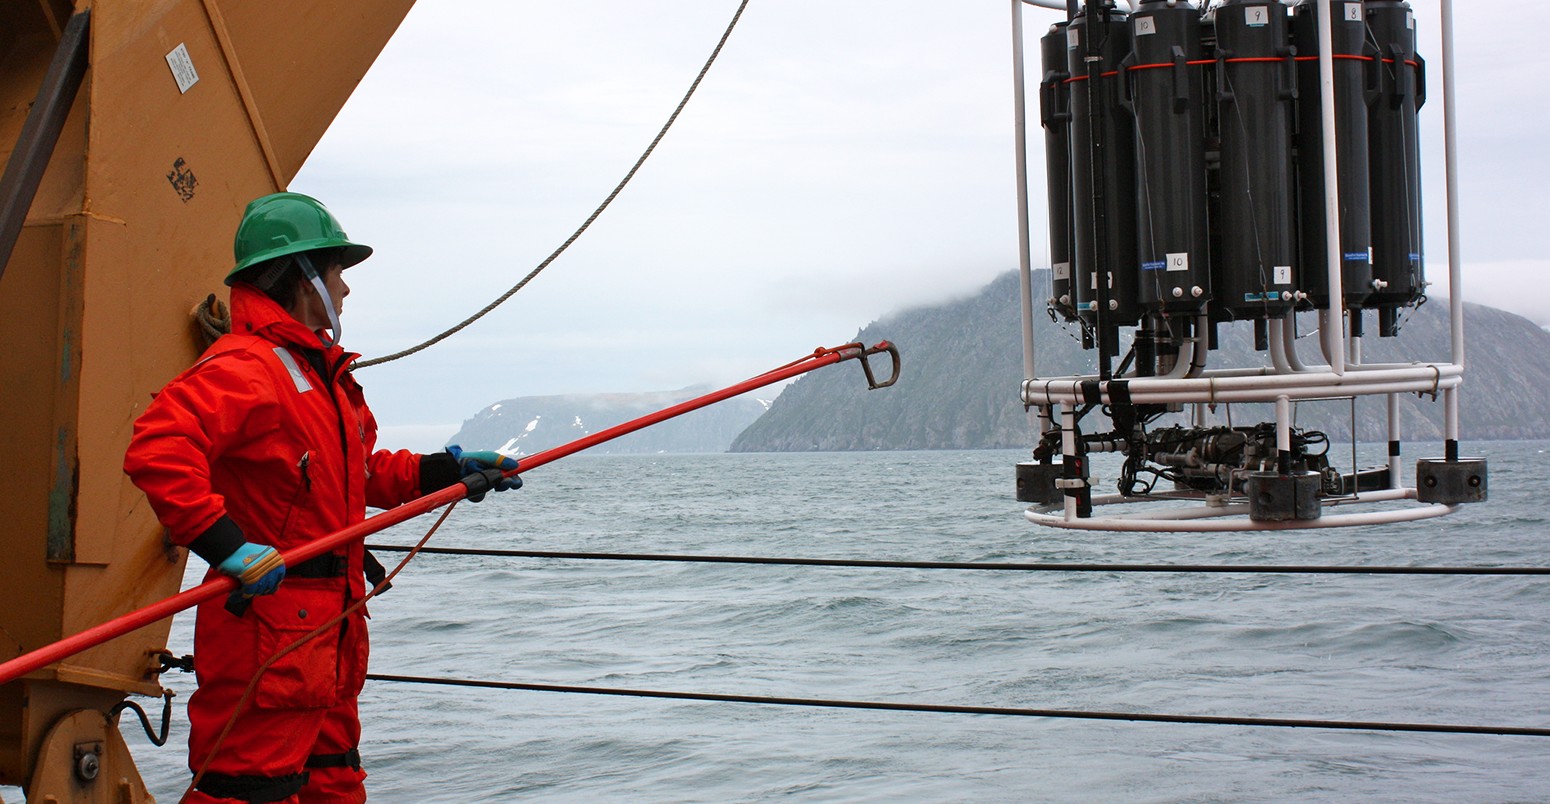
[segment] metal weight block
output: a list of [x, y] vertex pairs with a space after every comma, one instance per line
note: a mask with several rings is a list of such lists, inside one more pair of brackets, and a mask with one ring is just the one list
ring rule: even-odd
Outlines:
[[1466, 458], [1450, 462], [1441, 458], [1428, 458], [1417, 461], [1416, 476], [1417, 498], [1420, 502], [1450, 504], [1482, 502], [1487, 501], [1487, 461], [1483, 458]]
[[1043, 463], [1021, 462], [1016, 466], [1016, 497], [1019, 502], [1047, 505], [1060, 502], [1065, 494], [1056, 485], [1056, 481], [1064, 475], [1064, 467], [1062, 463]]
[[1249, 476], [1246, 487], [1249, 503], [1249, 516], [1252, 521], [1265, 522], [1318, 519], [1321, 513], [1319, 494], [1322, 476], [1314, 472], [1301, 472], [1285, 475], [1274, 472], [1255, 472]]

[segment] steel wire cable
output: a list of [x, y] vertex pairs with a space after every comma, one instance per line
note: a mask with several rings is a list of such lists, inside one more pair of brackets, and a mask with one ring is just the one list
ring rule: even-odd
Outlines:
[[525, 691], [553, 692], [702, 701], [831, 708], [1075, 719], [1189, 724], [1369, 731], [1413, 732], [1550, 737], [1550, 728], [1510, 726], [1470, 725], [1223, 716], [956, 705], [739, 695], [476, 680], [381, 674], [368, 674], [367, 679], [375, 681]]
[[[459, 556], [577, 560], [635, 561], [901, 569], [925, 569], [1048, 572], [1177, 573], [1226, 574], [1347, 574], [1404, 575], [1549, 576], [1550, 567], [1416, 566], [1241, 565], [1189, 564], [1140, 564], [1029, 562], [917, 561], [699, 555], [648, 554], [425, 547], [418, 550], [420, 554]], [[405, 552], [415, 549], [409, 546], [371, 544], [367, 549], [388, 552]]]
[[626, 174], [590, 216], [556, 249], [536, 267], [507, 291], [480, 310], [454, 326], [419, 344], [389, 355], [356, 362], [353, 369], [366, 368], [395, 360], [417, 353], [455, 334], [496, 308], [524, 287], [572, 245], [608, 207], [630, 181], [664, 137], [685, 107], [718, 56], [737, 24], [749, 0], [742, 0], [730, 22], [709, 57], [672, 113], [651, 142]]

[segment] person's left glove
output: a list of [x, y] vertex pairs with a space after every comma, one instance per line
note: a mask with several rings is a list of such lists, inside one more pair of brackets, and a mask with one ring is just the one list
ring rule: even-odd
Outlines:
[[[518, 469], [518, 461], [494, 451], [464, 451], [457, 445], [449, 445], [445, 451], [457, 462], [462, 477], [478, 474], [492, 468], [504, 471]], [[492, 485], [489, 490], [500, 491], [519, 489], [522, 485], [522, 479], [516, 475], [509, 475]], [[478, 502], [484, 498], [484, 492], [469, 496], [469, 501]]]
[[285, 576], [286, 568], [280, 553], [270, 546], [245, 542], [229, 556], [216, 565], [216, 569], [223, 573], [237, 578], [241, 585], [241, 594], [244, 599], [273, 593]]

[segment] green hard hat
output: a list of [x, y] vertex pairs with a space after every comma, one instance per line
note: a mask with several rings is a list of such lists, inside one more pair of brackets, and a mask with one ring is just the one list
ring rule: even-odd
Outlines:
[[242, 271], [281, 256], [323, 248], [344, 248], [341, 261], [344, 267], [355, 265], [371, 255], [372, 249], [368, 246], [351, 242], [337, 220], [321, 202], [300, 193], [282, 192], [261, 197], [250, 202], [237, 229], [234, 241], [235, 266], [226, 277], [225, 284], [231, 286]]

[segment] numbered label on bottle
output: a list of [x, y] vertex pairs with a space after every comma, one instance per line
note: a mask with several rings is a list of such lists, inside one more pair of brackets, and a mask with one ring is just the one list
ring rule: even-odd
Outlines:
[[1155, 34], [1156, 30], [1155, 20], [1151, 17], [1137, 17], [1135, 20], [1135, 27], [1134, 32], [1136, 36], [1141, 36]]
[[1269, 24], [1269, 11], [1267, 6], [1247, 6], [1245, 9], [1245, 22], [1248, 27], [1263, 27]]
[[1361, 2], [1346, 2], [1344, 6], [1345, 20], [1352, 22], [1360, 22], [1364, 21]]
[[1166, 270], [1171, 272], [1186, 271], [1189, 269], [1189, 257], [1188, 253], [1168, 253], [1166, 256]]

